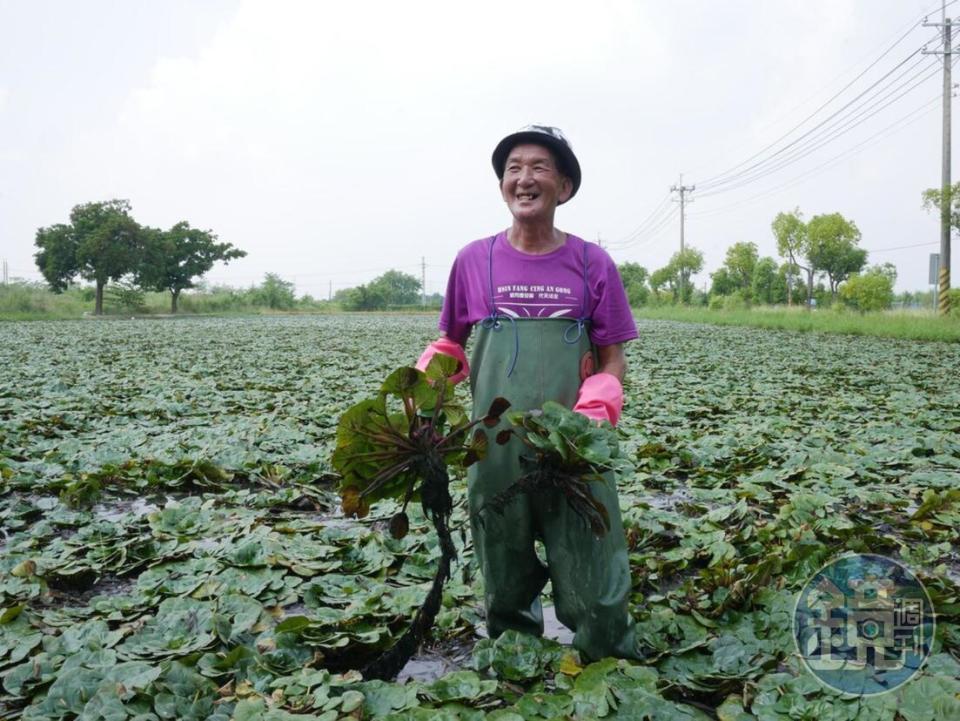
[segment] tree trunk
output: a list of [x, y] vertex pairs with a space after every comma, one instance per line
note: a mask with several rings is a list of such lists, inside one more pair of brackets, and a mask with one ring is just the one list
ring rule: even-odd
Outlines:
[[171, 291], [171, 314], [177, 314], [178, 310], [178, 298], [180, 293], [179, 289]]
[[790, 265], [788, 268], [786, 276], [787, 278], [787, 285], [788, 307], [792, 307], [792, 283], [794, 260], [792, 254], [789, 257]]
[[812, 266], [807, 269], [808, 278], [807, 287], [807, 298], [806, 305], [808, 310], [812, 309], [813, 288], [813, 284], [814, 270]]
[[105, 282], [98, 280], [96, 281], [95, 304], [95, 315], [99, 316], [103, 314], [103, 294]]

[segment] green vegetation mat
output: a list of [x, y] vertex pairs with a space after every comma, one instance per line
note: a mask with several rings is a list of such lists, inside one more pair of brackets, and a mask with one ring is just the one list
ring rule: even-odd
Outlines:
[[[555, 641], [506, 634], [495, 642], [475, 639], [482, 622], [481, 588], [470, 549], [462, 480], [455, 481], [454, 531], [460, 563], [446, 588], [431, 655], [453, 671], [441, 677], [394, 683], [363, 680], [355, 671], [401, 635], [423, 598], [440, 556], [425, 519], [413, 512], [410, 533], [396, 541], [386, 528], [397, 506], [381, 501], [363, 521], [347, 521], [338, 510], [330, 460], [337, 420], [346, 407], [373, 393], [389, 370], [415, 359], [435, 330], [429, 317], [330, 316], [130, 321], [6, 323], [0, 326], [0, 718], [109, 720], [492, 719], [503, 721], [542, 719], [903, 720], [960, 719], [960, 372], [960, 345], [641, 321], [641, 340], [630, 344], [621, 448], [637, 469], [619, 480], [635, 582], [632, 609], [650, 656], [643, 666], [610, 659], [589, 663]], [[889, 695], [847, 698], [822, 686], [801, 667], [791, 634], [796, 592], [820, 566], [845, 551], [880, 553], [901, 560], [924, 580], [938, 615], [935, 649], [920, 676]]]

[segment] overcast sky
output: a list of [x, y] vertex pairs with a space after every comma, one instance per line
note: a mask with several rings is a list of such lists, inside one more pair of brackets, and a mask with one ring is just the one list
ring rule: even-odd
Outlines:
[[[939, 4], [929, 0], [751, 0], [547, 2], [260, 2], [244, 0], [82, 1], [0, 0], [0, 253], [16, 277], [39, 278], [33, 259], [36, 228], [66, 221], [72, 205], [125, 197], [139, 222], [165, 228], [181, 220], [213, 231], [250, 255], [210, 272], [211, 281], [247, 286], [271, 271], [296, 282], [298, 291], [320, 297], [396, 268], [419, 276], [424, 257], [428, 292], [443, 291], [450, 262], [461, 245], [507, 227], [510, 220], [488, 158], [500, 137], [532, 121], [562, 127], [584, 167], [582, 190], [556, 214], [558, 227], [591, 240], [602, 239], [617, 262], [635, 261], [654, 271], [679, 248], [680, 220], [667, 192], [678, 181], [697, 186], [687, 212], [686, 243], [705, 252], [706, 268], [696, 281], [703, 286], [734, 241], [754, 241], [764, 256], [777, 254], [769, 225], [778, 211], [799, 207], [806, 217], [836, 211], [857, 222], [871, 263], [892, 262], [899, 268], [898, 290], [928, 288], [928, 255], [938, 251], [938, 219], [921, 208], [921, 190], [941, 184], [941, 78], [936, 57], [913, 54], [925, 44], [939, 48], [938, 28], [914, 27], [926, 12], [939, 22]], [[798, 130], [771, 146], [840, 90], [839, 97]], [[844, 111], [840, 108], [896, 67], [900, 68]], [[802, 134], [839, 109], [836, 119], [802, 139]], [[952, 278], [960, 286], [960, 252], [954, 248]]]

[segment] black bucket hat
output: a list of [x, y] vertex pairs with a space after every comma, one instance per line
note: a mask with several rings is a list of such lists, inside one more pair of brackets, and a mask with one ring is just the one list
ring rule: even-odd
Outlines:
[[504, 173], [506, 160], [512, 148], [519, 144], [530, 143], [544, 146], [553, 152], [557, 159], [560, 166], [559, 170], [572, 181], [572, 191], [568, 200], [576, 194], [581, 184], [581, 168], [569, 142], [560, 129], [551, 126], [537, 125], [529, 125], [502, 139], [495, 148], [492, 157], [492, 163], [498, 179], [502, 181]]

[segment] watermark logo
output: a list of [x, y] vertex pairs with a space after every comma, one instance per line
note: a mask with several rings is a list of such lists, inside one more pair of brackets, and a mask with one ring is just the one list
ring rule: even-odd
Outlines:
[[841, 692], [862, 696], [886, 693], [909, 681], [919, 670], [930, 653], [934, 635], [934, 611], [926, 589], [915, 575], [900, 563], [879, 555], [855, 554], [838, 558], [822, 568], [807, 582], [799, 595], [794, 614], [794, 635], [798, 650], [806, 666], [821, 682]]

